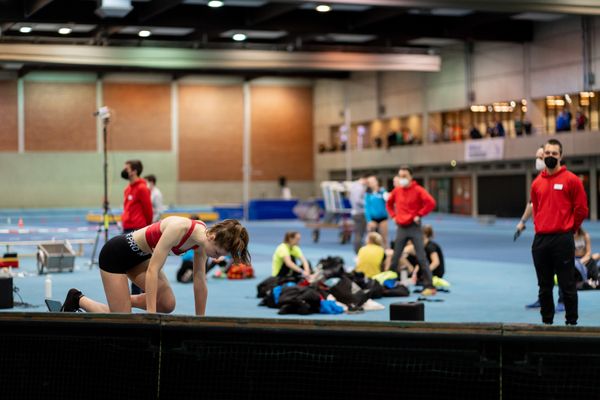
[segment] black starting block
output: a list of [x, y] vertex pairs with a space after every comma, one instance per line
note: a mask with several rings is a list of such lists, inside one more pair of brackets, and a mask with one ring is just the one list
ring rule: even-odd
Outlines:
[[421, 302], [399, 302], [390, 304], [390, 321], [424, 321], [424, 304]]
[[0, 277], [0, 309], [6, 309], [15, 307], [14, 306], [13, 293], [13, 278], [9, 276], [7, 277]]
[[45, 302], [50, 312], [61, 312], [62, 307], [62, 303], [59, 301], [49, 299], [45, 299]]

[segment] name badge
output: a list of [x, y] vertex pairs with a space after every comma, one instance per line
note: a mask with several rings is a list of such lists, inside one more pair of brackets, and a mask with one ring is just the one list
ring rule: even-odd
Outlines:
[[554, 185], [554, 190], [562, 190], [563, 188], [563, 184], [559, 184], [557, 183], [555, 184]]

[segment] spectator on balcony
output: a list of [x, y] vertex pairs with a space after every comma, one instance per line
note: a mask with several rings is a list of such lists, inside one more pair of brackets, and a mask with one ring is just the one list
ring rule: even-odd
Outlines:
[[383, 145], [383, 141], [381, 137], [382, 136], [378, 136], [374, 138], [374, 144], [376, 148], [381, 148]]
[[494, 137], [504, 137], [505, 135], [505, 130], [501, 120], [499, 119], [497, 119], [494, 128]]
[[524, 131], [524, 127], [523, 120], [522, 118], [519, 118], [514, 121], [514, 125], [516, 136], [522, 136]]
[[481, 139], [482, 137], [482, 135], [478, 128], [474, 125], [472, 125], [470, 131], [470, 138], [473, 139]]
[[556, 121], [556, 132], [566, 132], [571, 130], [571, 122], [572, 116], [570, 112], [565, 107], [558, 115]]
[[411, 129], [405, 128], [402, 130], [403, 144], [407, 145], [414, 144], [415, 139], [414, 136], [410, 130]]
[[486, 137], [495, 137], [496, 135], [495, 131], [495, 127], [493, 123], [491, 122], [490, 121], [487, 125], [486, 132]]
[[397, 141], [396, 132], [392, 131], [390, 131], [387, 136], [387, 147], [388, 149], [392, 147], [397, 145]]
[[532, 124], [530, 120], [526, 118], [524, 118], [523, 121], [523, 128], [526, 135], [531, 135], [533, 131], [532, 128]]
[[581, 109], [579, 109], [576, 114], [576, 121], [575, 119], [576, 126], [576, 130], [581, 131], [586, 129], [586, 127], [588, 120], [586, 116]]
[[445, 124], [443, 129], [442, 140], [443, 142], [447, 142], [451, 141], [452, 137], [452, 128], [451, 124], [447, 124], [449, 123]]
[[439, 142], [440, 138], [440, 133], [436, 132], [434, 129], [430, 129], [427, 137], [428, 143], [435, 143]]

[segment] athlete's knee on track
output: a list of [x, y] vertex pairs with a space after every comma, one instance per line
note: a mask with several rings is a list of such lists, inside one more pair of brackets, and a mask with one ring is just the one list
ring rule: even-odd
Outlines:
[[165, 296], [160, 298], [157, 304], [157, 311], [163, 313], [172, 313], [174, 310], [176, 306], [176, 301], [174, 297], [175, 296]]

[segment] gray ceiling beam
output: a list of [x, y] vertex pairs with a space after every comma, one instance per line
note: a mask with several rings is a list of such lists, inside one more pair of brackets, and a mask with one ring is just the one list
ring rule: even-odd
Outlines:
[[58, 65], [89, 66], [94, 65], [99, 67], [118, 66], [129, 68], [146, 68], [168, 70], [190, 70], [213, 69], [235, 71], [252, 70], [275, 71], [305, 70], [312, 71], [440, 71], [441, 59], [439, 55], [431, 54], [387, 53], [389, 54], [346, 52], [288, 52], [253, 50], [208, 50], [138, 47], [73, 46], [65, 45], [6, 44], [0, 44], [0, 62], [13, 62]]
[[[512, 12], [528, 12], [551, 13], [586, 15], [600, 15], [600, 5], [598, 0], [326, 0], [330, 4], [350, 4], [393, 7], [430, 9], [433, 8], [440, 8], [469, 9], [477, 11]], [[282, 2], [309, 3], [314, 3], [314, 0], [277, 0]]]

